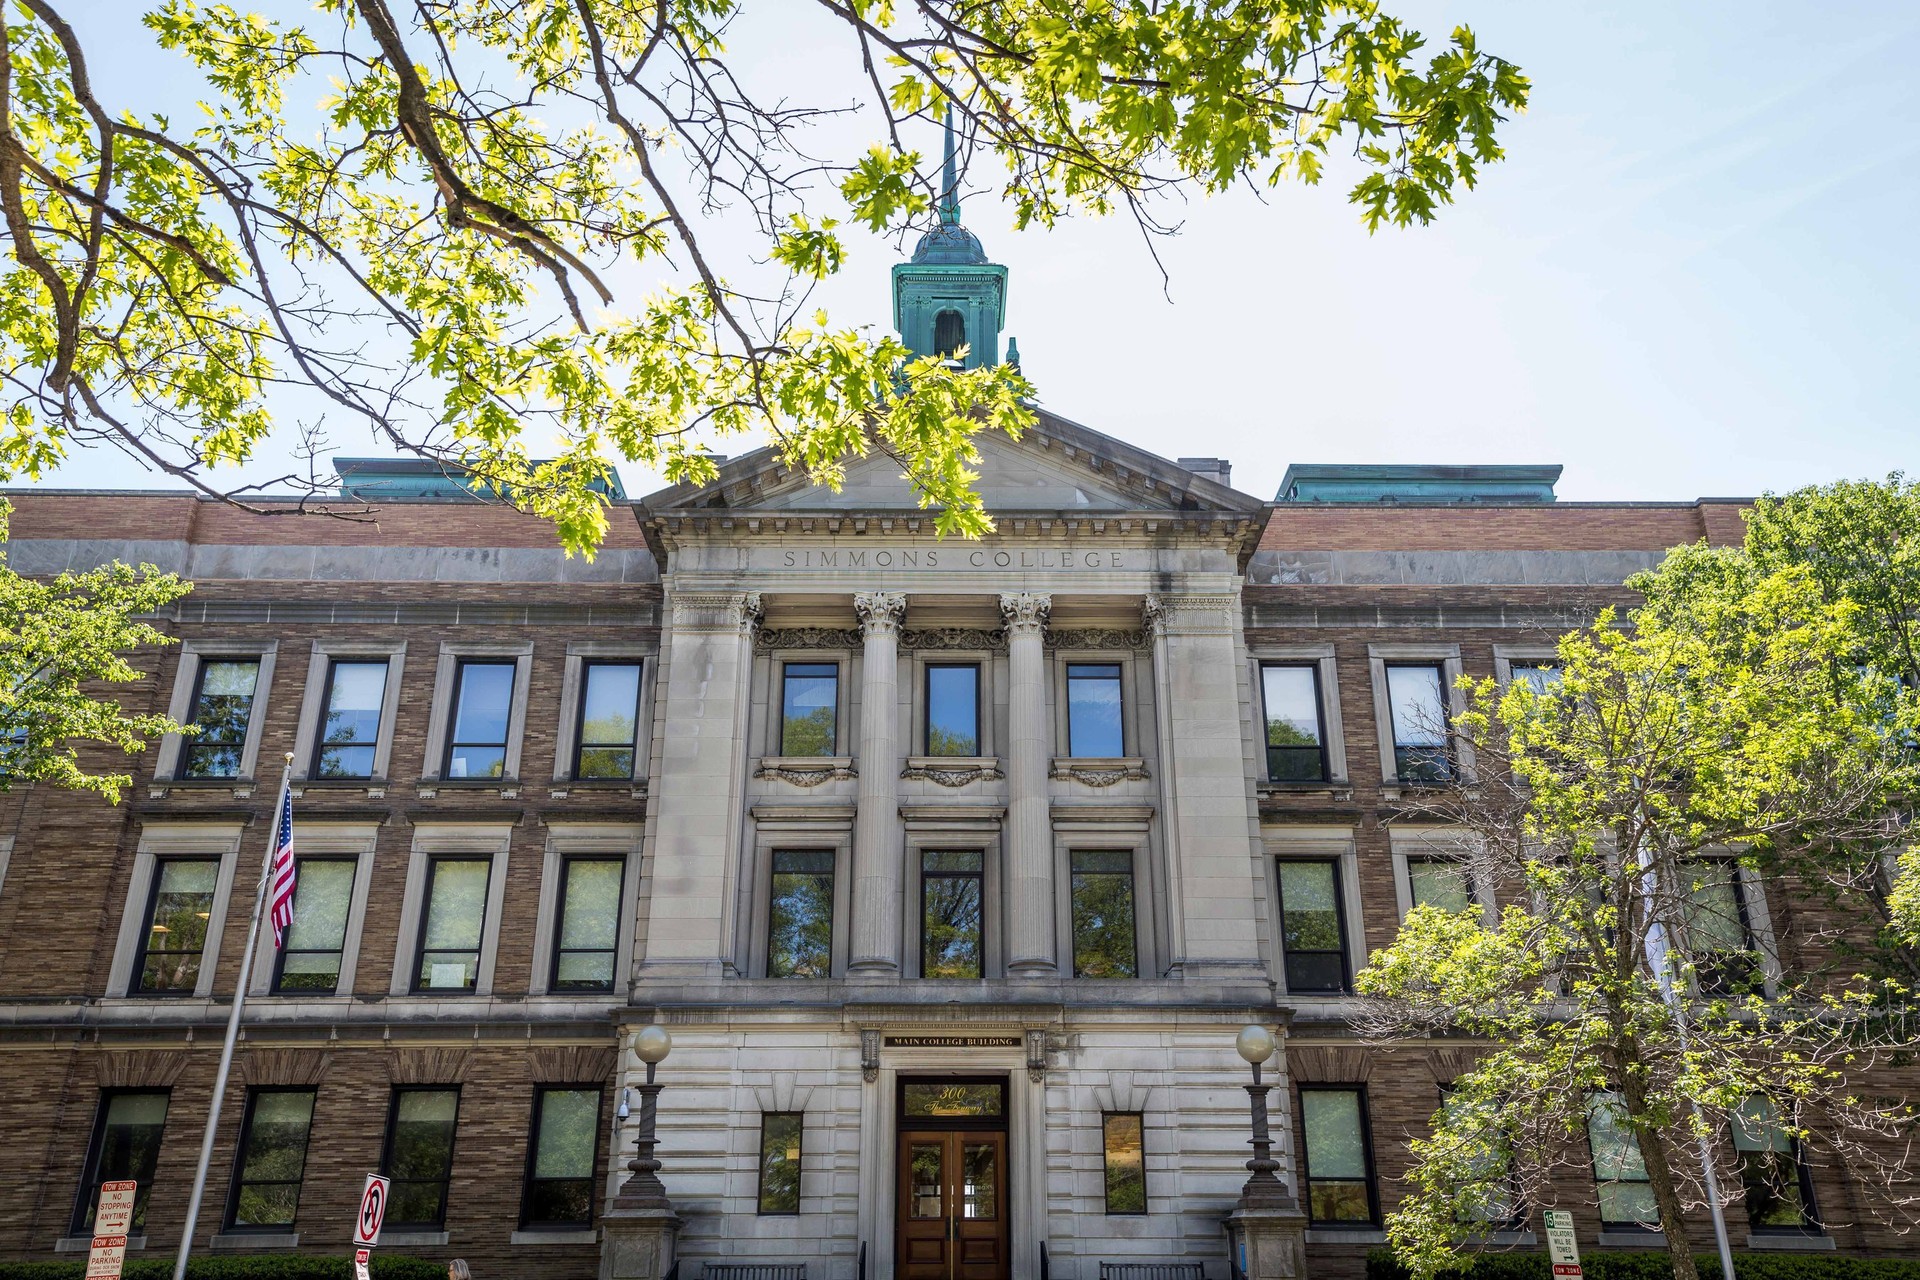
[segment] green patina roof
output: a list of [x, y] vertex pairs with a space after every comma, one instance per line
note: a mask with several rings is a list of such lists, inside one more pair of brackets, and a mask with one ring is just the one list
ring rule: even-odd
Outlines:
[[1393, 502], [1535, 504], [1555, 502], [1555, 486], [1563, 467], [1555, 465], [1300, 464], [1288, 467], [1275, 500], [1282, 503], [1334, 502], [1345, 503], [1389, 503]]
[[[333, 462], [342, 496], [368, 501], [476, 500], [482, 496], [479, 485], [460, 467], [417, 458], [336, 457]], [[606, 482], [595, 482], [591, 488], [618, 502], [627, 498], [616, 473]]]

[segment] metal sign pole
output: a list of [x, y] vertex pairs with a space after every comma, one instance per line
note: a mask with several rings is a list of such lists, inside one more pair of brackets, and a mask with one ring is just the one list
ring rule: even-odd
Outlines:
[[[270, 830], [252, 911], [235, 994], [231, 1009], [193, 1186], [172, 1280], [184, 1280], [202, 1202], [224, 1097], [226, 1091], [259, 931], [259, 923], [272, 870], [276, 830]], [[285, 769], [290, 771], [294, 756], [289, 752], [285, 757]], [[276, 807], [275, 824], [279, 820]]]

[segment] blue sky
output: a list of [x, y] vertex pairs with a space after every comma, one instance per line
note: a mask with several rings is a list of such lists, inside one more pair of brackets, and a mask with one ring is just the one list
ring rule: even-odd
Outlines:
[[[1666, 500], [1757, 492], [1920, 465], [1920, 256], [1913, 247], [1920, 188], [1920, 81], [1911, 68], [1920, 4], [1863, 1], [1813, 12], [1803, 3], [1547, 4], [1534, 0], [1386, 0], [1435, 40], [1460, 21], [1534, 79], [1533, 109], [1507, 126], [1509, 157], [1428, 228], [1367, 234], [1337, 183], [1197, 201], [1173, 213], [1185, 228], [1160, 248], [1172, 277], [1166, 289], [1130, 222], [1084, 220], [1020, 234], [990, 196], [970, 196], [964, 219], [1012, 274], [1007, 324], [1049, 409], [1165, 455], [1218, 454], [1234, 461], [1236, 487], [1270, 497], [1289, 462], [1562, 462], [1562, 498]], [[736, 41], [747, 71], [818, 97], [845, 98], [827, 28], [775, 0]], [[100, 80], [178, 96], [191, 86], [136, 26], [95, 16]], [[821, 294], [837, 321], [887, 324], [891, 241], [856, 244], [849, 270]], [[173, 487], [98, 450], [69, 464], [50, 483], [94, 487]], [[342, 452], [369, 453], [370, 443], [340, 431]], [[632, 494], [654, 483], [636, 468], [624, 474]]]

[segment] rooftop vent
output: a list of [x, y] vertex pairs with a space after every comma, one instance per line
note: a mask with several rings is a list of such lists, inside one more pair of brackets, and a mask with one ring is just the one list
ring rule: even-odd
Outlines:
[[1545, 504], [1556, 501], [1555, 486], [1563, 470], [1559, 465], [1294, 464], [1287, 469], [1275, 501], [1293, 503]]
[[1217, 484], [1231, 488], [1230, 480], [1232, 467], [1229, 460], [1215, 457], [1189, 457], [1177, 459], [1177, 464], [1183, 468]]
[[[482, 496], [483, 487], [460, 465], [417, 458], [361, 458], [335, 457], [334, 464], [341, 497], [365, 501], [443, 501], [476, 500]], [[607, 483], [596, 483], [593, 487], [614, 501], [625, 500], [625, 493], [616, 473]]]

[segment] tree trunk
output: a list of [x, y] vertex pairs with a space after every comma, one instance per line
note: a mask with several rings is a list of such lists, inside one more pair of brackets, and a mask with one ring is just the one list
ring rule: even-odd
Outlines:
[[[1697, 1269], [1686, 1225], [1683, 1206], [1675, 1182], [1669, 1157], [1671, 1147], [1655, 1129], [1636, 1126], [1634, 1132], [1659, 1215], [1660, 1226], [1665, 1236], [1676, 1280], [1699, 1280]], [[1630, 1116], [1644, 1115], [1645, 1098], [1643, 1091], [1623, 1082], [1622, 1095]]]

